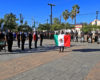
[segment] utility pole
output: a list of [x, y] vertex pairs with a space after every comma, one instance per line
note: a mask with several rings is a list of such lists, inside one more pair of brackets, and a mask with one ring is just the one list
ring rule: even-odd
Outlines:
[[61, 17], [63, 16], [60, 16], [60, 25], [61, 23]]
[[32, 17], [32, 19], [32, 28], [34, 28], [33, 24], [34, 22]]
[[96, 11], [96, 26], [97, 24], [97, 23], [99, 11]]
[[20, 14], [20, 23], [22, 26], [23, 22], [23, 17], [21, 13]]
[[34, 19], [32, 17], [32, 27], [35, 32], [35, 25], [36, 23]]
[[53, 4], [48, 4], [51, 8], [51, 13], [50, 18], [51, 24], [52, 26], [52, 7], [56, 5]]
[[48, 18], [47, 20], [47, 25], [48, 23]]

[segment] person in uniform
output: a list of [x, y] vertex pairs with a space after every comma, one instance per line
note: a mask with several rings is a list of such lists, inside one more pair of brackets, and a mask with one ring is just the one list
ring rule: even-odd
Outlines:
[[31, 48], [32, 40], [32, 33], [30, 31], [28, 36], [29, 42], [29, 49], [33, 49]]
[[20, 38], [21, 36], [19, 32], [18, 31], [17, 37], [17, 41], [19, 49], [20, 47]]
[[0, 40], [2, 40], [6, 37], [3, 36], [5, 36], [2, 32], [1, 30], [0, 32]]
[[24, 50], [24, 46], [26, 37], [23, 31], [21, 35], [21, 40], [22, 44], [21, 49]]
[[[0, 32], [0, 42], [5, 41], [5, 36], [2, 32], [1, 30]], [[3, 48], [0, 44], [0, 52]]]
[[34, 36], [35, 48], [37, 48], [37, 44], [38, 38], [37, 30], [34, 34]]
[[40, 46], [42, 46], [43, 40], [43, 36], [44, 38], [42, 31], [40, 34]]
[[13, 34], [9, 29], [8, 32], [6, 36], [8, 47], [8, 51], [11, 52], [12, 52], [13, 39]]

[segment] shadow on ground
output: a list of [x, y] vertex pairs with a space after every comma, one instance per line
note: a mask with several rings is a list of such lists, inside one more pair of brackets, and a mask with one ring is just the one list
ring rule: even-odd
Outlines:
[[100, 49], [75, 49], [77, 50], [73, 50], [71, 51], [82, 52], [95, 52], [100, 51]]
[[[13, 54], [23, 54], [36, 53], [46, 52], [53, 51], [60, 51], [58, 49], [60, 48], [56, 46], [53, 44], [49, 44], [51, 45], [46, 45], [41, 47], [29, 49], [28, 48], [23, 51], [22, 50], [17, 48], [17, 46], [12, 46], [16, 48], [16, 49], [12, 51], [14, 52], [6, 52], [4, 51], [0, 52], [0, 55]], [[77, 46], [75, 45], [71, 45], [71, 47]]]

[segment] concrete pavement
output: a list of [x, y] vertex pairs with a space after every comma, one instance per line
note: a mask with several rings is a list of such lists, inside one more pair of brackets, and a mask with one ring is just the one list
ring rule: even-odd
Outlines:
[[[0, 66], [0, 80], [100, 80], [98, 79], [90, 79], [89, 74], [90, 73], [91, 73], [93, 69], [94, 71], [94, 67], [100, 62], [100, 45], [96, 44], [97, 43], [92, 44], [84, 43], [72, 43], [72, 47], [71, 48], [67, 48], [64, 53], [59, 53], [58, 49], [56, 47], [54, 50], [54, 45], [50, 45], [52, 49], [45, 52], [39, 52], [38, 50], [30, 54], [26, 54], [22, 56], [14, 58], [5, 59], [1, 59]], [[54, 44], [51, 40], [49, 43], [50, 44]], [[3, 56], [3, 57], [6, 55], [1, 55], [0, 57]], [[46, 43], [45, 46], [47, 46]], [[10, 55], [12, 55], [11, 53]], [[17, 55], [16, 53], [15, 55]]]

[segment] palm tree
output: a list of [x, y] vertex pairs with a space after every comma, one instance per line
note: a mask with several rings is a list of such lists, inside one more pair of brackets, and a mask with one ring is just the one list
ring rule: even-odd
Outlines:
[[65, 10], [62, 15], [63, 15], [64, 20], [66, 21], [69, 17], [69, 11], [67, 10]]
[[70, 12], [70, 16], [72, 20], [72, 24], [73, 22], [74, 17], [75, 19], [75, 12], [73, 10]]
[[80, 13], [79, 12], [80, 7], [78, 5], [75, 5], [71, 8], [73, 8], [72, 11], [72, 13], [75, 17], [75, 25], [76, 23], [76, 15]]

